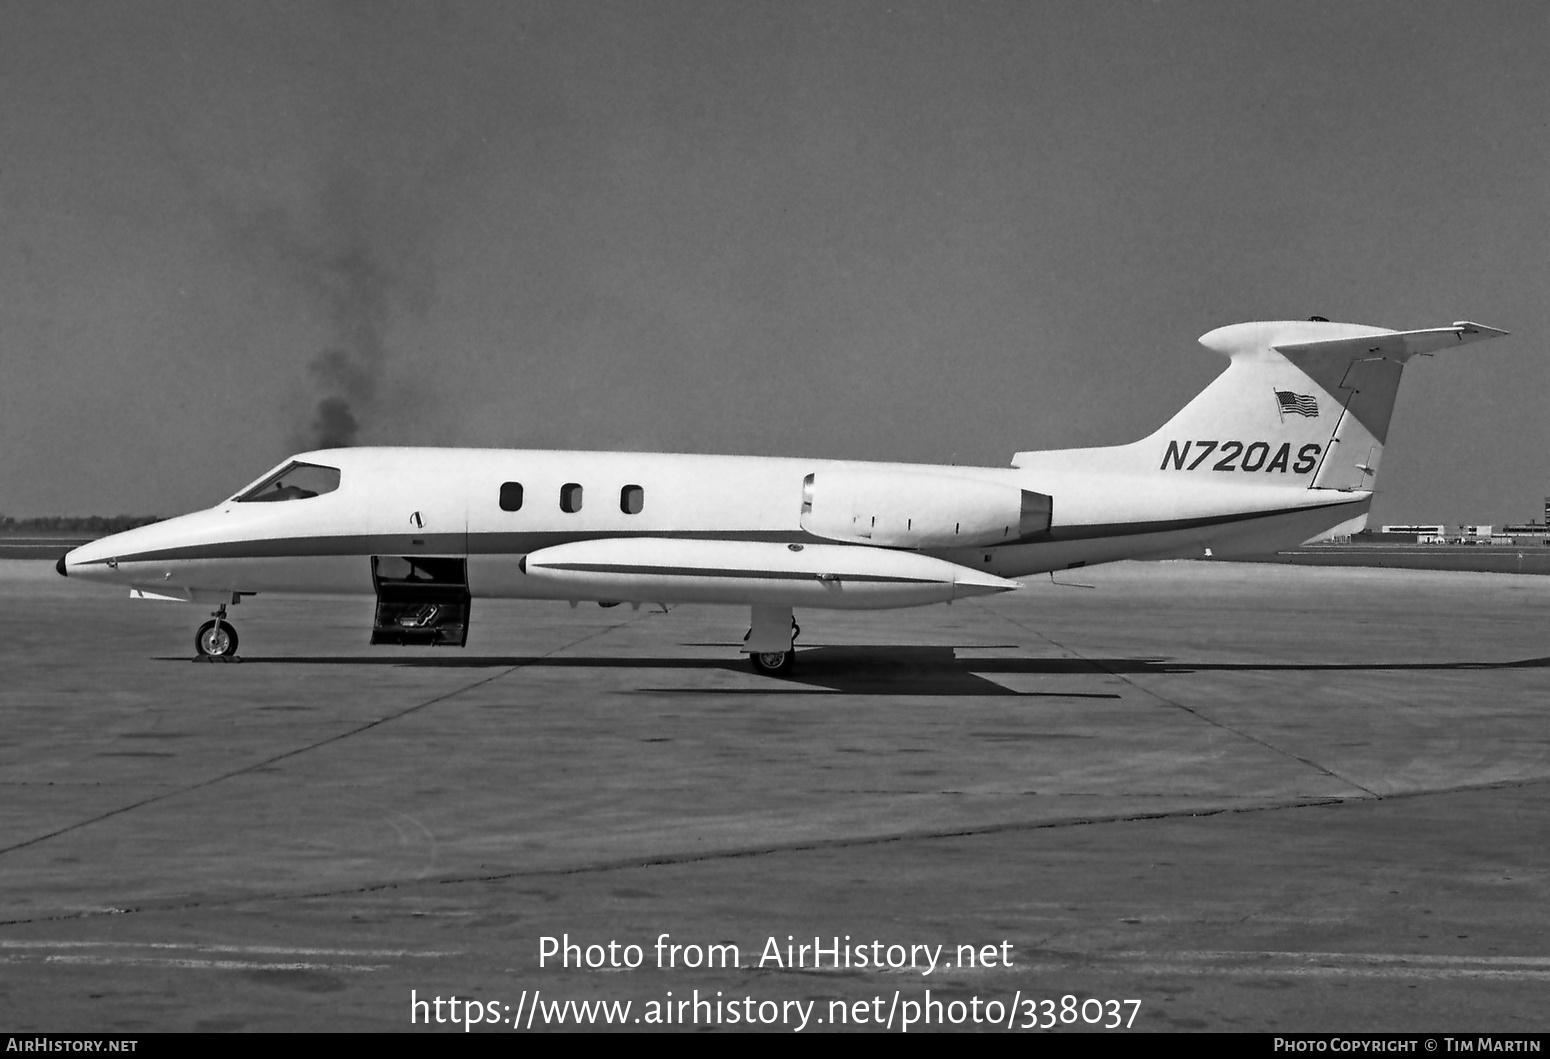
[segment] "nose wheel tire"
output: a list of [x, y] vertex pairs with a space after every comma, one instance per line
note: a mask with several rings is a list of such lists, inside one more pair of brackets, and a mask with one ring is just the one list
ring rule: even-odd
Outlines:
[[788, 675], [792, 670], [795, 651], [786, 651], [784, 652], [756, 652], [750, 654], [750, 660], [755, 671], [764, 675], [779, 676]]
[[232, 625], [217, 618], [203, 624], [196, 633], [195, 642], [196, 650], [199, 655], [216, 658], [235, 656], [238, 644], [238, 634]]

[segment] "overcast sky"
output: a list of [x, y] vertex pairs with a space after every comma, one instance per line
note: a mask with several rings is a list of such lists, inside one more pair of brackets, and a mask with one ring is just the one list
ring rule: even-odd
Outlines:
[[1194, 339], [1225, 323], [1310, 315], [1408, 330], [1472, 318], [1515, 334], [1411, 365], [1398, 399], [1373, 521], [1525, 521], [1550, 493], [1550, 360], [1550, 6], [1543, 3], [1295, 2], [589, 3], [0, 2], [0, 514], [174, 513], [211, 504], [320, 435], [370, 443], [650, 449], [1005, 464], [1017, 449], [1128, 442], [1153, 430], [1226, 364]]

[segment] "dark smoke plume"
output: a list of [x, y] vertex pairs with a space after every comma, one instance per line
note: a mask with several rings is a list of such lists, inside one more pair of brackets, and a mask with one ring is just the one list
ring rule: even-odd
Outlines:
[[359, 425], [351, 411], [349, 402], [339, 397], [325, 397], [318, 403], [311, 426], [313, 441], [309, 447], [322, 448], [346, 447], [354, 444]]
[[379, 416], [389, 353], [387, 336], [394, 308], [423, 308], [425, 283], [408, 278], [415, 271], [412, 261], [404, 272], [391, 272], [382, 261], [393, 255], [393, 243], [400, 257], [419, 249], [403, 221], [404, 210], [372, 209], [370, 191], [360, 179], [338, 176], [324, 187], [309, 209], [243, 211], [232, 219], [233, 229], [246, 245], [259, 247], [280, 264], [293, 283], [301, 288], [320, 310], [332, 334], [326, 348], [308, 361], [306, 374], [315, 402], [305, 429], [304, 448], [354, 446]]
[[336, 185], [325, 195], [326, 225], [324, 232], [336, 243], [305, 261], [315, 295], [322, 301], [334, 332], [334, 343], [309, 362], [308, 373], [321, 394], [311, 424], [312, 448], [338, 447], [355, 445], [362, 421], [376, 412], [380, 378], [387, 355], [385, 334], [389, 321], [389, 297], [392, 280], [373, 255], [359, 211], [360, 203], [346, 188]]
[[311, 426], [310, 448], [346, 447], [354, 444], [360, 425], [351, 407], [371, 411], [378, 388], [370, 366], [380, 362], [383, 351], [379, 342], [369, 341], [353, 352], [347, 348], [333, 348], [323, 351], [307, 367], [314, 386], [326, 395], [317, 402]]

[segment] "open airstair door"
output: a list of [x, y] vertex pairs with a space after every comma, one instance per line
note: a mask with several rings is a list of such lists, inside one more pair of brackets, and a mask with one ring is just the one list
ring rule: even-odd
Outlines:
[[371, 563], [377, 602], [371, 644], [454, 646], [461, 647], [466, 644], [470, 605], [466, 558], [411, 556], [372, 556]]

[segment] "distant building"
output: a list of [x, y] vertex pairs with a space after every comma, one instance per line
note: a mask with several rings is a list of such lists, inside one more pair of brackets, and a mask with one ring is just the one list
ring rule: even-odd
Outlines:
[[1399, 525], [1383, 525], [1380, 532], [1363, 535], [1365, 539], [1375, 543], [1418, 543], [1425, 544], [1446, 543], [1447, 539], [1444, 526], [1440, 524], [1397, 524]]
[[1545, 496], [1545, 522], [1530, 521], [1524, 524], [1505, 525], [1496, 530], [1495, 543], [1525, 545], [1550, 545], [1550, 496]]
[[1544, 497], [1545, 520], [1512, 525], [1476, 524], [1461, 524], [1451, 529], [1441, 524], [1387, 524], [1376, 530], [1370, 529], [1354, 534], [1350, 539], [1351, 544], [1401, 544], [1405, 543], [1522, 546], [1550, 546], [1550, 494]]
[[1470, 545], [1489, 545], [1498, 542], [1493, 525], [1460, 525], [1456, 534], [1449, 540], [1456, 543]]

